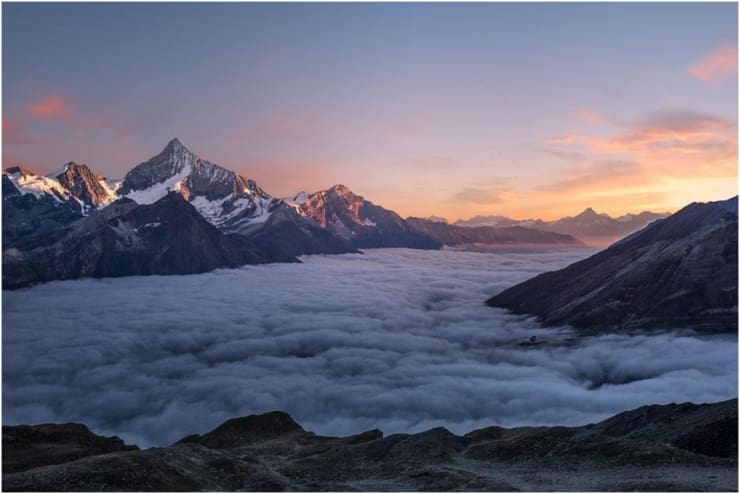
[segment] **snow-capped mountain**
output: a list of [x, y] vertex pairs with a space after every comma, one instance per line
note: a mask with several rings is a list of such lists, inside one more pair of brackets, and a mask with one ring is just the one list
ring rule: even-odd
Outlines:
[[306, 201], [300, 204], [300, 210], [307, 217], [312, 219], [324, 228], [359, 248], [393, 247], [434, 248], [441, 248], [441, 243], [427, 235], [417, 231], [396, 213], [376, 205], [355, 194], [343, 185], [336, 185], [327, 190], [316, 192], [308, 197]]
[[253, 181], [227, 169], [203, 159], [188, 150], [178, 139], [172, 139], [161, 153], [136, 166], [125, 176], [118, 192], [119, 197], [126, 197], [140, 204], [149, 204], [159, 199], [171, 191], [178, 192], [196, 208], [211, 224], [228, 233], [248, 233], [262, 226], [282, 201], [267, 194]]
[[68, 193], [53, 180], [38, 176], [20, 167], [11, 167], [2, 176], [2, 194], [3, 198], [2, 219], [2, 246], [4, 250], [21, 239], [31, 235], [42, 235], [76, 221], [82, 217], [82, 209], [79, 202], [70, 198]]
[[94, 174], [87, 165], [70, 162], [56, 172], [46, 176], [36, 174], [27, 169], [20, 166], [8, 167], [3, 175], [4, 180], [8, 180], [17, 190], [20, 195], [30, 194], [39, 199], [47, 197], [60, 202], [76, 201], [79, 205], [82, 214], [86, 214], [91, 208], [97, 208], [112, 203], [117, 197], [116, 192], [107, 183], [104, 177]]
[[61, 185], [58, 180], [46, 176], [38, 175], [23, 167], [20, 166], [8, 167], [3, 175], [13, 184], [21, 195], [32, 194], [35, 198], [49, 197], [61, 202], [65, 202], [71, 200], [71, 193]]
[[170, 193], [151, 204], [140, 205], [129, 199], [120, 199], [104, 209], [95, 211], [64, 228], [57, 229], [45, 235], [27, 237], [3, 252], [3, 288], [15, 288], [57, 279], [72, 279], [82, 277], [110, 277], [134, 275], [199, 273], [219, 268], [266, 262], [296, 261], [291, 255], [266, 255], [247, 237], [239, 235], [226, 235], [209, 223], [180, 194]]
[[38, 175], [25, 168], [19, 166], [9, 167], [2, 176], [3, 186], [3, 249], [22, 238], [31, 235], [41, 235], [78, 220], [97, 208], [103, 207], [115, 199], [115, 192], [108, 186], [103, 177], [93, 174], [87, 166], [69, 163], [60, 170], [49, 176]]
[[545, 221], [538, 219], [517, 220], [502, 216], [476, 216], [467, 220], [459, 220], [453, 225], [470, 227], [491, 226], [499, 227], [520, 226], [539, 230], [571, 235], [593, 245], [606, 245], [624, 236], [637, 231], [653, 221], [667, 217], [670, 213], [655, 213], [648, 211], [644, 211], [638, 214], [628, 214], [615, 218], [603, 213], [598, 213], [589, 207], [574, 217], [568, 216], [554, 221]]

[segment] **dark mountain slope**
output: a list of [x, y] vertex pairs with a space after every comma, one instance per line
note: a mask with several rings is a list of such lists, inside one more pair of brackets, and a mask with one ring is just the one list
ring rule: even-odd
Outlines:
[[[111, 453], [77, 446], [91, 439], [85, 426], [76, 426], [80, 438], [70, 437], [71, 425], [3, 426], [3, 457], [4, 467], [3, 488], [7, 491], [199, 491], [359, 491], [661, 491], [737, 491], [737, 444], [727, 440], [724, 449], [703, 449], [697, 445], [711, 444], [717, 436], [737, 437], [737, 399], [719, 403], [652, 406], [626, 412], [599, 423], [578, 427], [489, 427], [458, 436], [441, 427], [415, 434], [396, 434], [385, 437], [378, 429], [347, 437], [322, 437], [306, 431], [286, 413], [274, 412], [229, 420], [208, 434], [189, 436], [170, 447], [131, 451], [116, 438], [96, 438], [97, 444]], [[42, 429], [42, 445], [16, 439]], [[65, 459], [59, 452], [71, 450], [76, 453]], [[20, 461], [34, 453], [33, 464]], [[54, 441], [52, 432], [56, 426], [61, 432]]]
[[50, 194], [36, 195], [28, 193], [23, 195], [6, 175], [2, 175], [2, 184], [3, 205], [2, 212], [2, 250], [12, 246], [22, 239], [46, 233], [69, 224], [81, 218], [82, 214], [80, 206], [76, 201], [62, 200]]
[[358, 252], [349, 242], [325, 229], [309, 218], [303, 217], [290, 207], [277, 207], [265, 223], [264, 227], [252, 233], [249, 237], [251, 241], [269, 256], [282, 255], [297, 256], [313, 254], [332, 254], [353, 253]]
[[507, 308], [516, 313], [534, 314], [545, 324], [567, 324], [589, 331], [640, 328], [669, 328], [684, 327], [709, 332], [737, 331], [737, 260], [738, 238], [737, 201], [736, 197], [726, 201], [707, 203], [693, 203], [666, 219], [659, 220], [592, 256], [558, 271], [545, 273], [506, 290], [486, 301], [490, 306]]
[[121, 200], [64, 228], [53, 231], [46, 235], [32, 237], [3, 252], [3, 288], [14, 288], [56, 279], [70, 279], [82, 277], [102, 277], [155, 274], [184, 274], [204, 272], [219, 268], [274, 261], [294, 261], [293, 257], [282, 254], [271, 258], [262, 254], [249, 239], [236, 235], [225, 235], [204, 219], [180, 194], [171, 193], [151, 205], [139, 205], [128, 199]]

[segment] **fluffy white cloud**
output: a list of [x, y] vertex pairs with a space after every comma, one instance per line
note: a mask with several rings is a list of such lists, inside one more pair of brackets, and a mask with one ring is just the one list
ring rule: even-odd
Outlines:
[[[306, 428], [322, 434], [343, 435], [377, 427], [387, 432], [417, 432], [440, 424], [460, 434], [487, 425], [578, 424], [599, 420], [619, 411], [650, 403], [715, 401], [737, 396], [737, 341], [735, 336], [699, 337], [685, 331], [578, 338], [566, 328], [541, 328], [534, 320], [487, 307], [482, 301], [507, 287], [543, 271], [559, 268], [591, 253], [585, 251], [515, 254], [388, 249], [367, 251], [366, 255], [310, 256], [301, 264], [253, 266], [198, 275], [54, 282], [24, 290], [3, 293], [3, 423], [84, 422], [98, 433], [115, 434], [143, 446], [168, 444], [192, 432], [206, 432], [228, 418], [278, 409], [288, 412]], [[527, 348], [518, 343], [535, 334], [547, 343]]]

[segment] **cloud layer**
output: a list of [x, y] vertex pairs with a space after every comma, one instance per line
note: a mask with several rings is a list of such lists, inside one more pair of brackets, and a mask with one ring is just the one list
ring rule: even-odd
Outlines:
[[[370, 250], [366, 255], [312, 256], [299, 265], [254, 266], [199, 275], [53, 282], [30, 289], [3, 293], [3, 423], [84, 422], [98, 433], [115, 434], [143, 446], [168, 444], [192, 432], [206, 432], [227, 418], [278, 409], [288, 411], [306, 428], [322, 434], [344, 435], [379, 426], [384, 432], [415, 432], [441, 424], [458, 433], [489, 425], [578, 424], [599, 420], [619, 411], [649, 403], [717, 401], [737, 395], [737, 342], [735, 338], [699, 338], [686, 333], [665, 333], [642, 336], [608, 335], [577, 340], [566, 328], [540, 328], [533, 320], [483, 306], [484, 299], [539, 272], [559, 268], [590, 253], [581, 251], [528, 254]], [[548, 342], [534, 348], [517, 343], [535, 334]]]

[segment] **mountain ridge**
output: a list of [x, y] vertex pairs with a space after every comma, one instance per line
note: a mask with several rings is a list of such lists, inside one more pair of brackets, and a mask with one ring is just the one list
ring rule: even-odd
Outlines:
[[599, 213], [589, 206], [574, 216], [567, 216], [554, 220], [549, 221], [538, 219], [517, 220], [504, 216], [475, 216], [466, 220], [459, 220], [451, 224], [458, 226], [476, 227], [483, 226], [522, 226], [538, 230], [568, 234], [595, 246], [607, 245], [620, 238], [642, 228], [653, 221], [666, 217], [671, 213], [657, 213], [649, 211], [643, 211], [639, 213], [629, 213], [615, 218], [605, 213]]
[[690, 204], [668, 217], [654, 222], [588, 258], [557, 271], [545, 273], [510, 288], [487, 300], [488, 305], [509, 309], [516, 313], [536, 315], [542, 323], [549, 325], [567, 324], [583, 330], [628, 330], [632, 328], [690, 328], [703, 332], [737, 332], [737, 261], [738, 231], [737, 200], [736, 196], [725, 201]]

